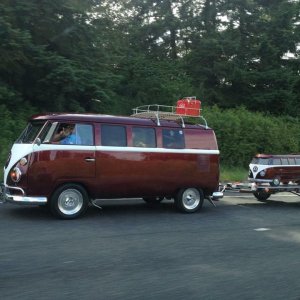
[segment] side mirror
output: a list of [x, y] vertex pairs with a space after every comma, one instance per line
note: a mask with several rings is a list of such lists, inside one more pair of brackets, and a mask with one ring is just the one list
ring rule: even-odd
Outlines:
[[36, 143], [39, 147], [41, 144], [41, 140], [42, 139], [38, 138], [35, 140], [35, 145]]

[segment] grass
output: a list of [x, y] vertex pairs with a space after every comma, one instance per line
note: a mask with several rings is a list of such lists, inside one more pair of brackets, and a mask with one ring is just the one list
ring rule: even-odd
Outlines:
[[220, 181], [223, 182], [239, 182], [246, 181], [248, 177], [248, 169], [246, 169], [242, 167], [237, 167], [227, 166], [221, 165], [220, 170]]
[[[248, 169], [247, 169], [240, 167], [236, 167], [220, 165], [220, 182], [239, 182], [246, 181], [248, 177]], [[4, 173], [0, 172], [0, 182], [3, 182], [3, 174]]]

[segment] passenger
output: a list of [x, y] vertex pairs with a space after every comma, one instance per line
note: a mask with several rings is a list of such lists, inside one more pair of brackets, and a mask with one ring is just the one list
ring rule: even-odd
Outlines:
[[80, 137], [76, 135], [75, 126], [74, 124], [70, 124], [62, 128], [62, 129], [59, 133], [54, 136], [53, 141], [55, 142], [59, 142], [59, 144], [65, 144], [63, 145], [70, 144], [81, 144]]
[[168, 131], [168, 130], [164, 133], [163, 138], [163, 146], [167, 148], [175, 149], [179, 149], [184, 148], [184, 142], [182, 132], [176, 132], [172, 130]]
[[142, 132], [135, 131], [137, 132], [133, 132], [132, 136], [133, 140], [133, 146], [138, 147], [145, 147], [147, 146], [145, 142], [144, 143], [144, 138], [141, 133]]

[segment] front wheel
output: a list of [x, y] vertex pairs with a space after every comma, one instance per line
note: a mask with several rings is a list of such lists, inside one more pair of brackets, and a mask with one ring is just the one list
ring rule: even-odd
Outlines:
[[257, 191], [252, 194], [256, 197], [256, 199], [261, 202], [266, 202], [266, 201], [270, 196], [271, 194], [264, 191]]
[[65, 184], [57, 189], [52, 196], [50, 204], [51, 212], [56, 216], [62, 219], [74, 219], [84, 214], [87, 209], [88, 205], [88, 195], [86, 191], [82, 186], [75, 184]]
[[204, 195], [202, 190], [195, 188], [187, 188], [185, 189], [181, 189], [178, 193], [175, 199], [175, 203], [178, 209], [183, 212], [190, 213], [195, 212], [201, 208], [203, 204], [204, 199]]

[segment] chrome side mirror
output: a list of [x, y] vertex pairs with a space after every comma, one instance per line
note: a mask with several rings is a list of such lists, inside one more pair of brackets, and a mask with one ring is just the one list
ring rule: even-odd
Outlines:
[[35, 140], [35, 144], [39, 146], [41, 145], [41, 140], [42, 139], [38, 138]]

